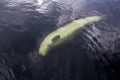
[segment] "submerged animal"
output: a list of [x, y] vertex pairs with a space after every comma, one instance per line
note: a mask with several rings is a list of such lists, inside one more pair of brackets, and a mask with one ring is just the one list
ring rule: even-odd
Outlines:
[[61, 27], [47, 35], [40, 45], [39, 50], [39, 54], [43, 56], [45, 56], [48, 52], [54, 48], [55, 48], [61, 44], [69, 40], [69, 38], [70, 40], [72, 36], [73, 38], [77, 31], [84, 27], [88, 24], [95, 22], [96, 22], [100, 21], [102, 17], [100, 16], [90, 16], [92, 17], [87, 17], [76, 20], [73, 21], [69, 23], [62, 27]]

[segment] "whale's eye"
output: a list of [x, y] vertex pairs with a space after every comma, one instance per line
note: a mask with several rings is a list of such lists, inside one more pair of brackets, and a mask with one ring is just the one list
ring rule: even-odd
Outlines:
[[56, 41], [60, 40], [60, 35], [56, 35], [56, 36], [52, 38], [52, 42], [56, 42]]

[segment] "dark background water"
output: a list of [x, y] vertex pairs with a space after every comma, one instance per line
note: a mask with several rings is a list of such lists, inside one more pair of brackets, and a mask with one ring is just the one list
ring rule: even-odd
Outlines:
[[[120, 21], [120, 0], [28, 0], [0, 0], [0, 80], [120, 80], [119, 73], [120, 75], [120, 53], [119, 55], [120, 49]], [[70, 41], [63, 46], [57, 48], [50, 52], [44, 57], [38, 55], [38, 47], [45, 36], [52, 31], [62, 26], [71, 21], [76, 19], [95, 15], [99, 15], [104, 17], [103, 20], [97, 23], [91, 24], [87, 26], [83, 29]]]

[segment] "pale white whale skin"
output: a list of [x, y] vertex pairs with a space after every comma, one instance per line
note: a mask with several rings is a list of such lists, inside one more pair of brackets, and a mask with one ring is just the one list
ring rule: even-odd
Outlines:
[[73, 21], [67, 24], [62, 27], [61, 27], [47, 35], [43, 41], [41, 43], [39, 49], [39, 54], [43, 56], [45, 56], [49, 51], [63, 43], [68, 40], [72, 37], [73, 37], [76, 32], [79, 32], [77, 31], [84, 27], [88, 24], [95, 22], [96, 22], [100, 21], [102, 17], [100, 16], [90, 16], [92, 17], [87, 17], [76, 20]]

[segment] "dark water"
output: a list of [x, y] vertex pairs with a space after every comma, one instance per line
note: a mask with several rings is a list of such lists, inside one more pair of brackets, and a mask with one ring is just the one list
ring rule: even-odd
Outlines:
[[[119, 73], [120, 75], [120, 53], [119, 55], [120, 49], [120, 12], [120, 0], [28, 0], [0, 0], [0, 80], [120, 80]], [[104, 16], [103, 20], [97, 23], [91, 24], [87, 26], [83, 29], [70, 41], [63, 46], [59, 47], [48, 53], [45, 57], [41, 57], [38, 53], [38, 47], [41, 42], [46, 35], [52, 31], [62, 26], [71, 21], [76, 19], [95, 15]]]

